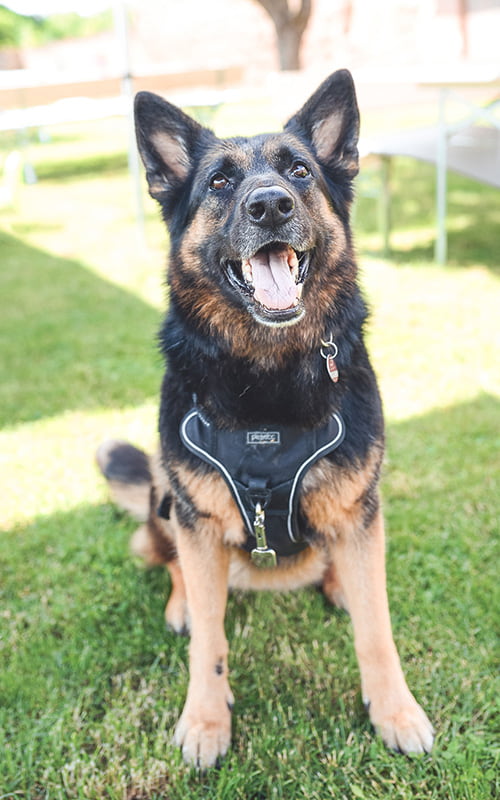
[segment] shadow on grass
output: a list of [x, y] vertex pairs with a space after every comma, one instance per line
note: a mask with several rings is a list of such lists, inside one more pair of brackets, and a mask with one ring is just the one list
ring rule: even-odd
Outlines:
[[[128, 540], [136, 525], [116, 512], [111, 506], [80, 506], [72, 511], [41, 517], [31, 524], [2, 536], [2, 606], [10, 609], [8, 628], [11, 648], [3, 653], [7, 661], [17, 665], [10, 676], [3, 670], [5, 682], [3, 696], [35, 708], [54, 690], [54, 682], [59, 681], [61, 691], [68, 692], [78, 686], [108, 682], [110, 675], [131, 667], [152, 663], [163, 644], [164, 628], [161, 611], [165, 588], [165, 577], [162, 570], [139, 570], [128, 552]], [[36, 700], [37, 691], [43, 695]]]
[[[500, 191], [454, 173], [448, 172], [447, 197], [448, 265], [457, 266], [483, 265], [495, 273], [500, 272], [500, 266], [497, 256], [498, 231], [500, 224]], [[402, 247], [392, 242], [390, 257], [399, 262], [411, 264], [434, 259], [434, 242], [420, 243], [414, 234], [423, 229], [435, 230], [435, 170], [431, 165], [420, 163], [413, 159], [397, 158], [393, 160], [391, 186], [391, 230], [393, 234], [404, 231], [408, 233], [408, 240], [416, 242], [414, 246]], [[362, 247], [364, 234], [370, 235], [378, 231], [377, 208], [377, 198], [366, 196], [363, 186], [367, 186], [368, 194], [375, 195], [380, 191], [380, 177], [375, 166], [369, 166], [361, 176], [356, 211], [356, 227], [359, 233], [359, 242]]]
[[155, 337], [159, 322], [158, 312], [130, 293], [98, 277], [79, 262], [56, 257], [9, 235], [0, 233], [2, 264], [0, 272], [0, 337], [2, 344], [0, 395], [0, 426], [11, 425], [58, 414], [65, 410], [101, 407], [121, 407], [138, 404], [157, 394], [161, 376], [160, 359], [155, 347]]

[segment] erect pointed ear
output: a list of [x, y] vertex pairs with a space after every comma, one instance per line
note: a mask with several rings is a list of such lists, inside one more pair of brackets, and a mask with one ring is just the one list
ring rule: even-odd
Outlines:
[[179, 188], [188, 176], [193, 159], [203, 138], [213, 136], [209, 130], [204, 128], [180, 109], [153, 93], [142, 91], [137, 94], [135, 100], [135, 123], [138, 148], [145, 167], [150, 195], [156, 199], [161, 200], [166, 199], [170, 191]]
[[359, 113], [353, 80], [348, 70], [339, 70], [326, 79], [298, 113], [290, 119], [285, 128], [313, 146], [318, 160], [326, 166], [344, 168], [352, 179], [357, 174], [359, 167], [359, 159], [357, 146], [359, 134]]

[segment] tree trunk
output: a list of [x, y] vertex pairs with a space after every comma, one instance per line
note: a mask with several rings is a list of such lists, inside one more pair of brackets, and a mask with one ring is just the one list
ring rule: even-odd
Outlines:
[[278, 36], [278, 47], [281, 70], [296, 70], [300, 69], [300, 45], [302, 32], [298, 31], [293, 25], [282, 28]]
[[301, 0], [300, 6], [296, 11], [292, 11], [288, 4], [288, 0], [255, 0], [264, 8], [271, 18], [275, 27], [277, 37], [280, 66], [281, 70], [300, 70], [300, 47], [303, 34], [308, 24], [311, 13], [311, 0]]

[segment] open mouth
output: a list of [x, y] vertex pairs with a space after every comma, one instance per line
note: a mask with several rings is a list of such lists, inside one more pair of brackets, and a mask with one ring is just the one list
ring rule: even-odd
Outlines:
[[251, 302], [251, 310], [255, 317], [266, 324], [274, 324], [295, 321], [303, 315], [304, 309], [301, 299], [303, 284], [309, 268], [310, 251], [297, 251], [288, 244], [279, 242], [264, 246], [251, 257], [238, 261], [233, 260], [225, 262], [225, 271], [228, 279], [232, 286]]

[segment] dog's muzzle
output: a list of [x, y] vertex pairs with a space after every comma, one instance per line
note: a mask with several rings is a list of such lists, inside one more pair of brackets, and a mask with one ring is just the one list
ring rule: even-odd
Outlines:
[[289, 243], [277, 242], [260, 249], [250, 257], [239, 260], [228, 260], [224, 265], [226, 276], [231, 285], [243, 296], [252, 314], [259, 322], [269, 325], [296, 322], [304, 313], [302, 298], [303, 284], [308, 271], [310, 260], [310, 251], [295, 250]]

